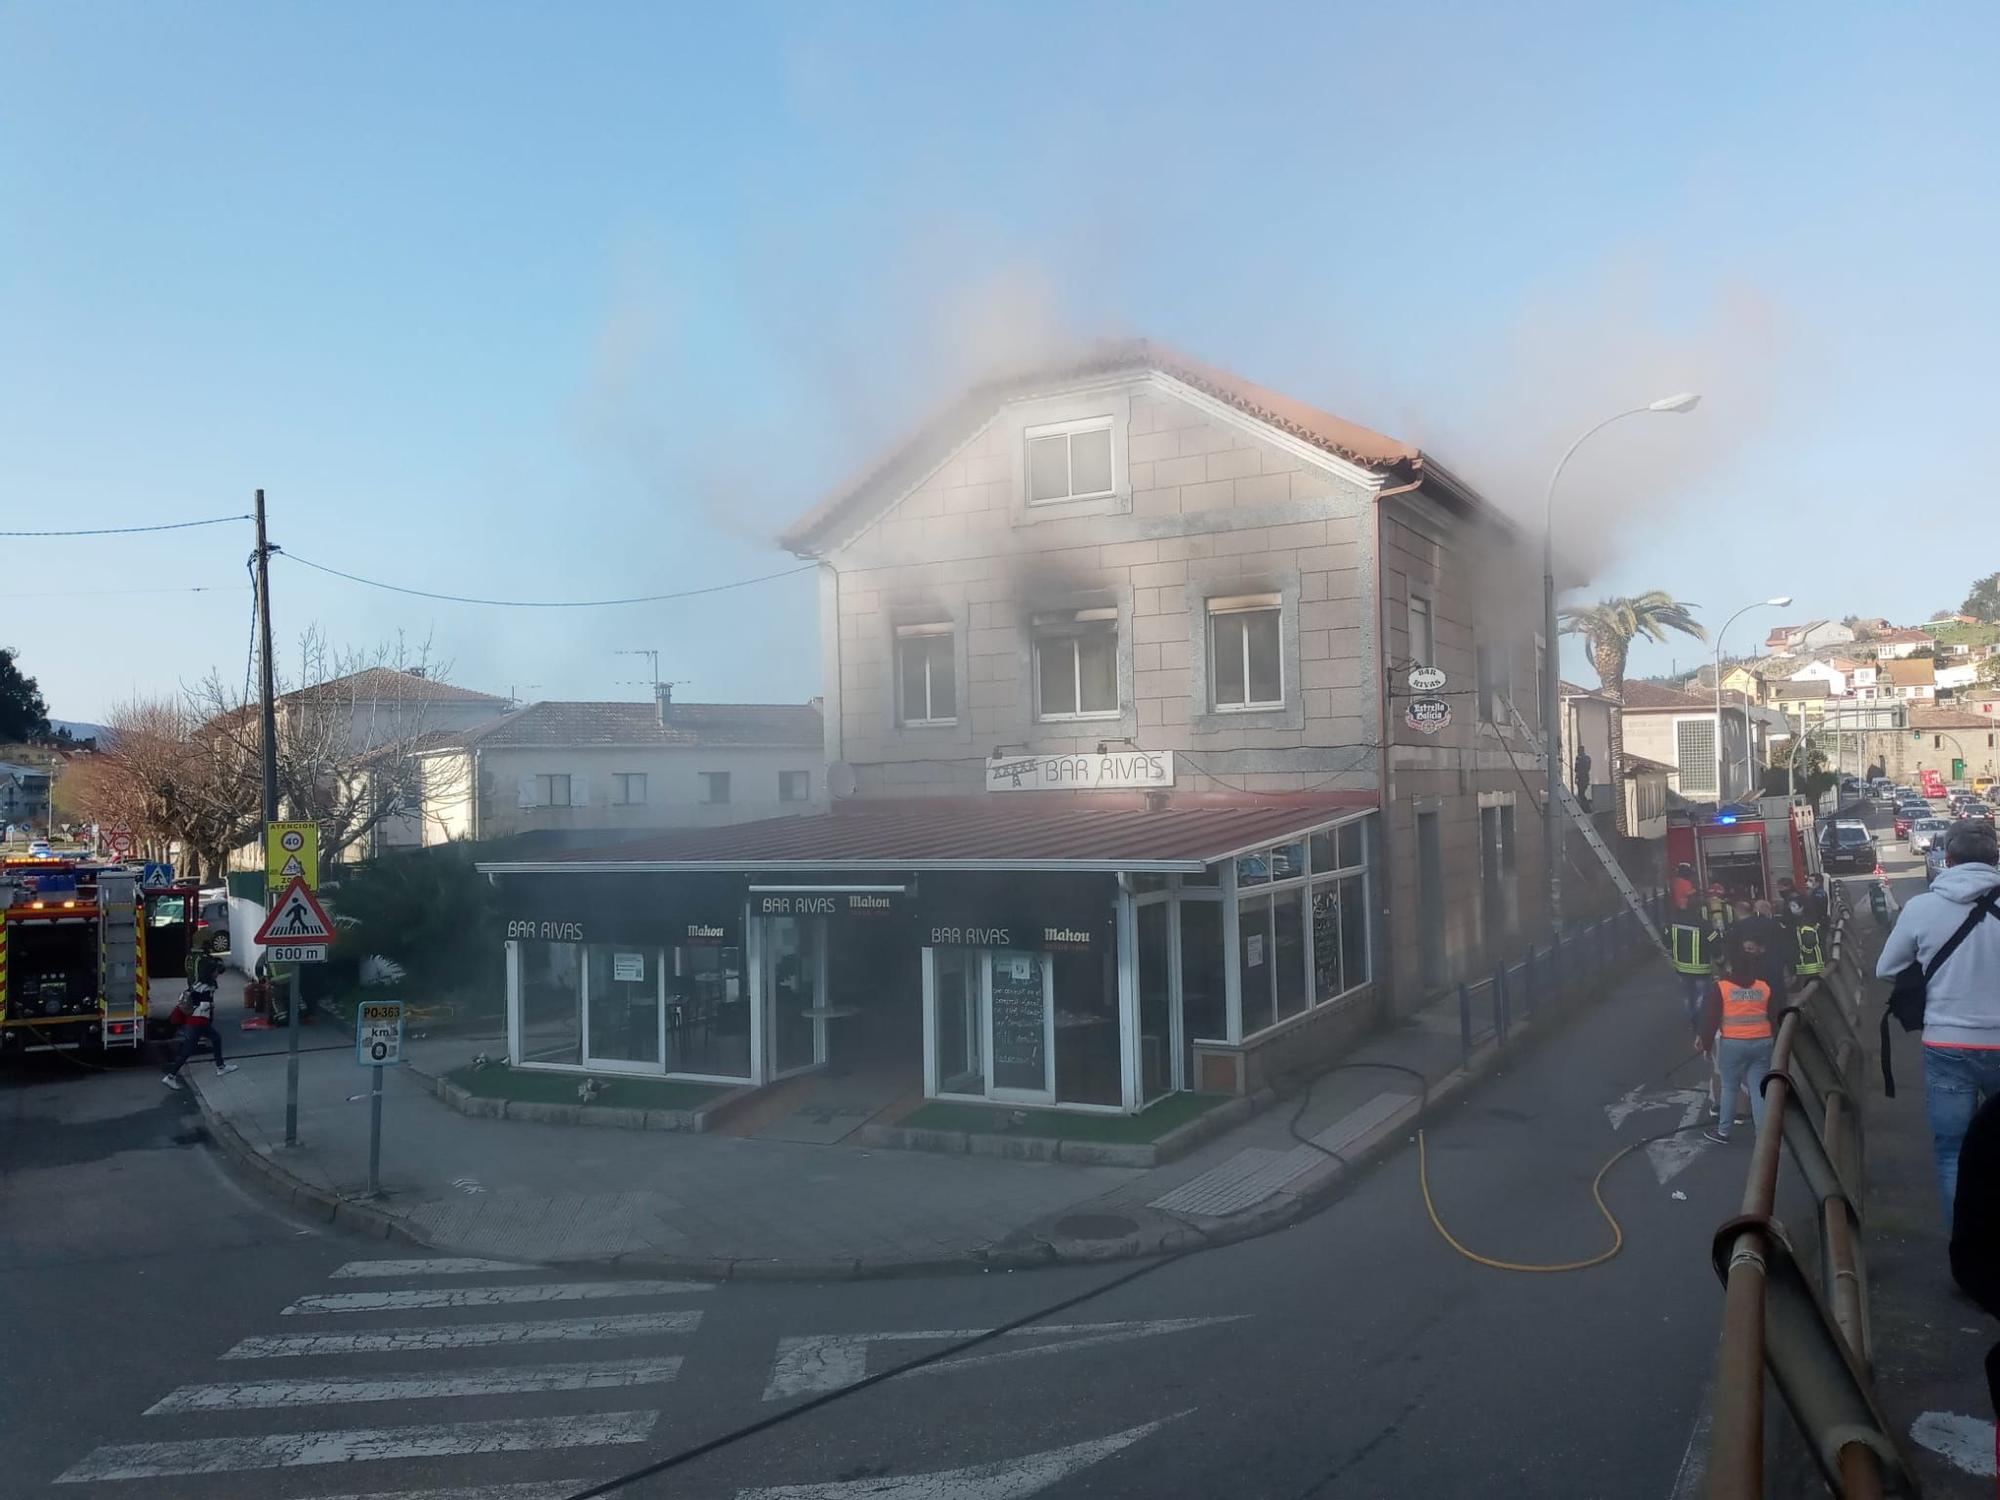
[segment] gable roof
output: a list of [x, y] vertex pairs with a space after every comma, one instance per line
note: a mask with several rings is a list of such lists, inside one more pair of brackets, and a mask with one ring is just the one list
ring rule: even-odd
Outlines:
[[531, 704], [476, 729], [444, 737], [433, 748], [705, 747], [822, 749], [823, 735], [821, 713], [813, 704], [756, 704], [670, 703], [664, 726], [654, 703], [545, 701]]
[[1781, 680], [1770, 685], [1773, 697], [1782, 700], [1822, 699], [1833, 696], [1831, 684], [1817, 677], [1800, 680]]
[[1949, 729], [1960, 728], [1992, 731], [1994, 727], [1994, 716], [1957, 709], [1913, 706], [1909, 710], [1909, 723], [1912, 730]]
[[1615, 704], [1618, 700], [1611, 694], [1601, 688], [1590, 688], [1559, 679], [1559, 698], [1570, 699], [1579, 697], [1598, 699]]
[[[1642, 681], [1627, 681], [1622, 705], [1629, 712], [1664, 710], [1696, 711], [1713, 709], [1714, 703], [1712, 692], [1700, 696], [1661, 684]], [[1732, 695], [1724, 693], [1725, 702]]]
[[1921, 645], [1933, 643], [1935, 637], [1931, 632], [1913, 627], [1896, 627], [1875, 632], [1873, 638], [1876, 642], [1897, 644], [1908, 643]]
[[331, 699], [371, 702], [391, 701], [422, 702], [505, 703], [501, 697], [461, 687], [426, 675], [382, 667], [373, 667], [280, 695], [279, 702], [310, 702]]
[[1902, 658], [1889, 660], [1882, 663], [1881, 670], [1891, 684], [1898, 686], [1935, 685], [1935, 662], [1930, 658]]
[[897, 501], [1004, 404], [1091, 378], [1160, 373], [1327, 453], [1383, 475], [1428, 480], [1463, 508], [1485, 510], [1485, 501], [1416, 446], [1375, 431], [1145, 338], [1096, 343], [1068, 356], [983, 380], [937, 413], [848, 484], [792, 523], [778, 538], [780, 547], [809, 556], [831, 544], [839, 527], [858, 523], [870, 510]]

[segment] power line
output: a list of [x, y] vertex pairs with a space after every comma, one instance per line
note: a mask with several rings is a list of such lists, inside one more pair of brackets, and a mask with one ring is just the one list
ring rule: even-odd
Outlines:
[[[119, 597], [146, 595], [156, 595], [198, 593], [222, 593], [242, 591], [244, 586], [219, 585], [130, 589], [121, 588], [116, 591]], [[76, 589], [43, 591], [11, 592], [6, 596], [10, 599], [57, 598], [77, 598], [80, 591]]]
[[461, 596], [406, 587], [364, 577], [306, 559], [293, 552], [274, 549], [274, 555], [327, 574], [370, 587], [406, 595], [454, 603], [513, 608], [556, 609], [607, 607], [671, 601], [732, 590], [799, 574], [816, 568], [817, 564], [809, 563], [776, 572], [704, 587], [652, 595], [588, 600], [516, 600]]
[[0, 537], [13, 538], [52, 538], [121, 535], [179, 530], [251, 520], [249, 515], [232, 515], [198, 520], [128, 527], [38, 531], [0, 531]]

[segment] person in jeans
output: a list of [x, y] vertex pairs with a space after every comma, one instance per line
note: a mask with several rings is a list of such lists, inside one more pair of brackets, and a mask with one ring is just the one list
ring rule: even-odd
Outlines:
[[1878, 959], [1877, 976], [1890, 981], [1912, 962], [1927, 965], [1978, 908], [1986, 912], [1929, 980], [1922, 1037], [1927, 1117], [1931, 1128], [1940, 1192], [1948, 1221], [1954, 1209], [1960, 1148], [1982, 1097], [2000, 1096], [2000, 848], [1993, 823], [1968, 819], [1953, 824], [1945, 838], [1945, 869], [1926, 892], [1908, 899]]
[[[1696, 1028], [1696, 1048], [1706, 1051], [1713, 1044], [1720, 1087], [1719, 1096], [1725, 1105], [1732, 1105], [1740, 1087], [1748, 1089], [1753, 1128], [1760, 1126], [1765, 1112], [1760, 1082], [1770, 1066], [1773, 1036], [1770, 1014], [1773, 987], [1758, 975], [1759, 955], [1747, 944], [1731, 951], [1725, 973], [1712, 988]], [[1715, 1125], [1704, 1131], [1705, 1138], [1725, 1145], [1730, 1137], [1733, 1109], [1725, 1107], [1718, 1113]]]
[[180, 1049], [161, 1080], [170, 1089], [182, 1089], [180, 1071], [206, 1041], [214, 1053], [215, 1069], [218, 1076], [236, 1071], [238, 1066], [225, 1060], [220, 1034], [214, 1023], [215, 980], [220, 967], [212, 957], [204, 957], [196, 982], [188, 988], [170, 1016], [170, 1022], [180, 1027]]

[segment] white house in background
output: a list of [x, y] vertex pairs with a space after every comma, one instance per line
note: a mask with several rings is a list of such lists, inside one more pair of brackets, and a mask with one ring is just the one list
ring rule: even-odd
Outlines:
[[1901, 627], [1880, 632], [1871, 639], [1879, 657], [1885, 660], [1907, 659], [1918, 650], [1936, 645], [1935, 637], [1924, 630], [1908, 627]]
[[461, 839], [485, 840], [538, 831], [570, 847], [664, 828], [719, 825], [825, 809], [824, 727], [818, 702], [803, 704], [676, 703], [664, 684], [653, 702], [537, 702], [470, 732], [439, 737], [421, 757], [423, 840], [427, 845]]
[[1940, 692], [1959, 693], [1974, 686], [1978, 679], [1979, 665], [1969, 660], [1964, 660], [1945, 665], [1933, 663], [1935, 688]]
[[1880, 695], [1879, 664], [1873, 660], [1862, 660], [1854, 663], [1847, 673], [1848, 693], [1855, 698], [1865, 701], [1872, 701]]
[[1848, 644], [1856, 641], [1855, 631], [1838, 621], [1816, 620], [1800, 625], [1783, 625], [1773, 628], [1767, 637], [1766, 646], [1773, 653], [1808, 650]]
[[1936, 698], [1936, 679], [1934, 661], [1929, 657], [1892, 660], [1882, 664], [1882, 698], [1893, 697], [1905, 701], [1928, 702]]
[[1849, 690], [1851, 674], [1859, 664], [1843, 658], [1812, 661], [1790, 675], [1789, 680], [1795, 682], [1821, 682], [1826, 684], [1831, 696], [1845, 696]]
[[1743, 795], [1748, 754], [1743, 695], [1725, 692], [1720, 717], [1721, 743], [1720, 768], [1717, 751], [1717, 717], [1712, 694], [1693, 694], [1651, 683], [1627, 682], [1622, 715], [1624, 748], [1628, 757], [1637, 756], [1674, 768], [1671, 788], [1689, 802], [1731, 801]]
[[[1619, 706], [1617, 699], [1601, 690], [1593, 690], [1565, 681], [1559, 681], [1561, 741], [1561, 763], [1565, 779], [1575, 793], [1584, 798], [1593, 813], [1606, 811], [1611, 792], [1612, 772], [1610, 746], [1611, 721]], [[1589, 787], [1579, 787], [1576, 774], [1578, 749], [1586, 751], [1590, 758]]]

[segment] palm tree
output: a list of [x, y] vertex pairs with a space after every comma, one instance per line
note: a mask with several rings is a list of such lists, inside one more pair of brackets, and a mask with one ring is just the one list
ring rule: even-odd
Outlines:
[[[1668, 631], [1677, 631], [1705, 641], [1706, 633], [1692, 613], [1700, 606], [1677, 600], [1663, 590], [1652, 590], [1637, 596], [1606, 599], [1593, 605], [1564, 607], [1559, 613], [1561, 633], [1583, 636], [1603, 690], [1622, 704], [1625, 692], [1625, 671], [1632, 642], [1642, 635], [1656, 642], [1665, 642]], [[1622, 712], [1611, 715], [1609, 730], [1609, 777], [1613, 790], [1616, 824], [1620, 834], [1628, 832], [1621, 774], [1623, 741]]]

